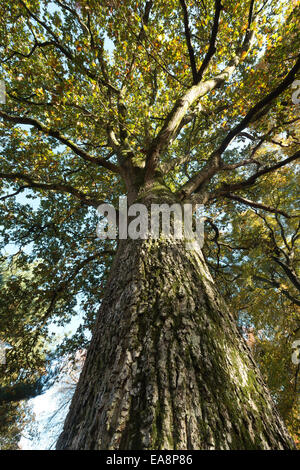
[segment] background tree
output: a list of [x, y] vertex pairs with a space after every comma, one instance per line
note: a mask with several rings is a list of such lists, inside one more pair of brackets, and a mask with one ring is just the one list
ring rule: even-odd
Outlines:
[[[74, 315], [76, 302], [85, 313], [85, 319], [74, 338], [62, 346], [63, 352], [85, 346], [84, 328], [93, 328], [94, 335], [58, 448], [289, 448], [293, 446], [260, 377], [260, 373], [236, 326], [242, 313], [243, 296], [254, 299], [250, 277], [266, 277], [276, 293], [278, 280], [263, 265], [267, 254], [292, 282], [281, 262], [295, 275], [290, 253], [294, 247], [291, 239], [286, 247], [281, 234], [297, 232], [294, 165], [300, 154], [294, 127], [298, 121], [297, 106], [291, 99], [291, 86], [299, 73], [296, 32], [299, 3], [214, 1], [120, 2], [18, 0], [1, 6], [2, 75], [7, 87], [7, 104], [0, 109], [3, 158], [1, 162], [3, 242], [19, 245], [19, 268], [35, 261], [32, 278], [27, 284], [29, 300], [36, 299], [40, 308], [32, 319], [33, 331], [47, 339], [49, 322], [65, 323]], [[206, 267], [202, 253], [196, 250], [187, 252], [183, 244], [140, 240], [120, 243], [116, 254], [115, 242], [95, 240], [95, 208], [103, 201], [116, 204], [118, 196], [126, 194], [131, 202], [203, 202], [213, 235], [203, 250], [220, 290], [230, 303], [230, 315]], [[296, 303], [295, 285], [287, 284], [285, 300]], [[21, 200], [20, 194], [39, 201], [35, 208]], [[220, 231], [235, 244], [225, 251]], [[252, 237], [264, 232], [262, 243], [255, 249]], [[258, 261], [258, 271], [250, 275], [252, 255]], [[240, 214], [248, 207], [257, 210], [253, 218]], [[269, 325], [268, 310], [258, 308], [264, 317], [264, 329]], [[256, 313], [248, 307], [249, 322], [255, 325]], [[267, 297], [263, 288], [259, 291], [262, 303]], [[255, 278], [256, 287], [267, 283]], [[109, 278], [108, 269], [114, 256], [114, 262]], [[94, 318], [101, 303], [97, 324]], [[228, 264], [225, 274], [219, 267]], [[268, 213], [276, 216], [271, 223]], [[30, 244], [31, 251], [21, 249]]]
[[12, 402], [6, 403], [0, 402], [0, 450], [20, 450], [19, 443], [23, 433], [30, 430], [32, 436], [35, 434], [34, 421], [34, 416], [30, 407], [24, 402]]

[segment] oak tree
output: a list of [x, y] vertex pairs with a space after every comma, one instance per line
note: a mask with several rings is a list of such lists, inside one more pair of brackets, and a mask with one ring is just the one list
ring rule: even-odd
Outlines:
[[[272, 299], [285, 298], [284, 312], [275, 306], [281, 323], [285, 311], [292, 322], [280, 332], [288, 340], [299, 323], [296, 263], [296, 249], [299, 229], [297, 217], [295, 167], [299, 155], [298, 94], [293, 88], [299, 77], [298, 2], [210, 0], [168, 0], [163, 2], [132, 0], [65, 0], [9, 0], [1, 3], [1, 75], [6, 87], [6, 103], [1, 105], [1, 166], [3, 243], [20, 247], [14, 257], [19, 269], [32, 265], [32, 274], [20, 296], [21, 278], [13, 280], [12, 298], [17, 301], [16, 310], [24, 312], [32, 303], [31, 318], [23, 332], [28, 354], [34, 355], [35, 340], [27, 344], [26, 338], [47, 338], [50, 323], [67, 324], [79, 305], [85, 316], [73, 340], [64, 344], [61, 351], [85, 347], [85, 327], [93, 331], [86, 360], [57, 449], [291, 449], [295, 447], [277, 410], [280, 394], [271, 396], [249, 347], [241, 334], [239, 321], [260, 329], [259, 313], [266, 343], [274, 346], [277, 332], [266, 331], [274, 325], [265, 287], [272, 288]], [[117, 205], [119, 196], [126, 196], [129, 204], [204, 204], [207, 228], [203, 248], [187, 249], [185, 241], [165, 237], [133, 240], [96, 240], [95, 231], [97, 221], [96, 208], [103, 202]], [[270, 390], [287, 390], [286, 374], [282, 382]], [[290, 362], [288, 376], [296, 374]]]

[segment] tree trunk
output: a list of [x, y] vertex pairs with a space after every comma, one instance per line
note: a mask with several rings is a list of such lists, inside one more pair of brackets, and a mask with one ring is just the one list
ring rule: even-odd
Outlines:
[[149, 240], [125, 240], [120, 243], [84, 367], [61, 435], [56, 449], [126, 449], [178, 449], [293, 449], [294, 445], [280, 418], [249, 349], [239, 332], [232, 314], [217, 291], [200, 250], [188, 251], [183, 241]]

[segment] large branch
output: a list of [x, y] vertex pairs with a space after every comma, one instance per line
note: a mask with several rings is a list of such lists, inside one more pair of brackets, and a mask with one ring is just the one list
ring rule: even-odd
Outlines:
[[[185, 94], [179, 98], [165, 120], [164, 124], [156, 137], [152, 142], [147, 154], [145, 169], [145, 182], [151, 181], [156, 170], [161, 152], [166, 149], [170, 142], [174, 137], [180, 125], [188, 110], [195, 101], [204, 96], [211, 91], [225, 83], [232, 75], [242, 59], [245, 53], [251, 48], [253, 35], [254, 34], [250, 27], [251, 26], [254, 0], [251, 0], [248, 26], [242, 46], [238, 50], [223, 71], [213, 78], [203, 82], [198, 80], [198, 82], [187, 90]], [[211, 39], [211, 51], [208, 57], [208, 63], [213, 52], [217, 31], [220, 11], [223, 7], [218, 3], [216, 4], [215, 19]], [[207, 63], [201, 72], [203, 73], [207, 65]]]
[[[78, 66], [85, 75], [101, 84], [106, 87], [110, 91], [111, 91], [117, 95], [119, 94], [119, 90], [110, 83], [103, 79], [96, 73], [90, 70], [83, 64], [79, 64], [72, 52], [64, 45], [59, 41], [59, 39], [46, 22], [42, 20], [35, 14], [30, 10], [23, 0], [18, 0], [19, 2], [24, 8], [27, 12], [29, 16], [33, 19], [48, 32], [52, 38], [52, 42], [55, 47], [70, 61]], [[38, 45], [41, 46], [41, 44]]]
[[281, 292], [290, 300], [297, 305], [299, 305], [300, 307], [300, 300], [299, 300], [290, 294], [287, 289], [283, 288], [280, 283], [274, 280], [270, 280], [264, 277], [255, 275], [253, 276], [255, 280], [261, 281], [271, 286], [271, 287], [275, 287], [276, 289], [280, 289]]
[[237, 201], [243, 204], [254, 208], [258, 208], [266, 211], [271, 213], [280, 214], [286, 217], [286, 218], [290, 218], [291, 216], [284, 211], [265, 204], [259, 202], [253, 201], [243, 197], [229, 193], [224, 195], [226, 198]]
[[194, 102], [216, 88], [222, 85], [225, 81], [229, 79], [238, 64], [239, 60], [236, 55], [229, 65], [219, 74], [213, 78], [193, 86], [181, 97], [177, 100], [173, 108], [167, 117], [162, 128], [152, 143], [148, 151], [146, 161], [146, 166], [145, 181], [151, 180], [155, 171], [161, 152], [165, 149], [176, 134], [176, 132], [188, 110]]
[[296, 74], [300, 69], [300, 54], [294, 66], [290, 71], [282, 82], [271, 92], [261, 100], [253, 107], [251, 108], [241, 122], [231, 131], [227, 135], [217, 150], [217, 152], [222, 153], [224, 152], [232, 140], [254, 120], [256, 116], [256, 114], [272, 102], [292, 84], [295, 79]]
[[[0, 172], [0, 178], [15, 182], [19, 180], [27, 183], [27, 186], [22, 185], [20, 189], [39, 189], [49, 191], [55, 191], [63, 193], [71, 194], [74, 196], [86, 205], [95, 207], [97, 208], [103, 201], [97, 199], [92, 196], [88, 195], [68, 184], [60, 182], [52, 183], [44, 183], [36, 180], [33, 176], [18, 172], [7, 173], [5, 172]], [[16, 194], [20, 191], [18, 191], [13, 194]]]
[[23, 58], [27, 58], [31, 57], [37, 48], [42, 47], [44, 47], [55, 44], [52, 42], [54, 41], [49, 41], [41, 42], [37, 41], [35, 37], [34, 44], [28, 54], [25, 54], [19, 51], [12, 50], [11, 56], [10, 54], [6, 59], [2, 59], [2, 63], [4, 63], [12, 59], [15, 55], [19, 56]]
[[46, 126], [36, 119], [24, 116], [18, 116], [10, 115], [5, 112], [0, 110], [0, 116], [7, 121], [17, 124], [31, 125], [32, 126], [44, 134], [48, 136], [55, 138], [60, 142], [65, 145], [69, 148], [76, 154], [85, 160], [99, 165], [108, 169], [115, 173], [119, 173], [119, 168], [114, 164], [108, 161], [101, 157], [93, 157], [84, 150], [79, 147], [65, 136], [61, 134], [59, 130], [53, 129]]
[[[225, 183], [219, 188], [211, 192], [207, 190], [195, 193], [191, 197], [187, 198], [194, 204], [205, 204], [219, 198], [227, 198], [234, 199], [249, 206], [259, 208], [275, 214], [277, 213], [289, 218], [297, 216], [290, 215], [283, 211], [264, 204], [247, 199], [243, 197], [232, 194], [233, 192], [246, 189], [254, 184], [259, 177], [272, 172], [300, 158], [300, 151], [297, 151], [295, 154], [272, 166], [266, 167], [247, 178], [236, 183], [229, 184]], [[181, 190], [177, 191], [183, 199], [187, 197], [186, 193]], [[208, 173], [211, 168], [208, 168]]]
[[140, 44], [145, 36], [145, 27], [148, 26], [150, 14], [153, 5], [153, 1], [152, 0], [146, 1], [145, 6], [144, 13], [142, 18], [142, 22], [140, 31], [137, 37], [137, 41], [135, 49], [132, 56], [130, 65], [123, 81], [118, 98], [118, 110], [119, 132], [121, 143], [126, 146], [126, 140], [128, 136], [128, 130], [125, 125], [126, 121], [127, 113], [127, 109], [125, 103], [125, 96], [127, 92], [127, 82], [132, 73], [134, 69], [138, 51], [138, 44]]
[[100, 256], [109, 255], [113, 256], [116, 252], [113, 250], [108, 250], [103, 250], [92, 255], [88, 257], [78, 264], [72, 274], [67, 278], [61, 281], [55, 288], [55, 290], [53, 290], [49, 306], [42, 318], [42, 323], [41, 327], [45, 325], [50, 315], [52, 314], [57, 302], [64, 293], [69, 290], [69, 285], [76, 277], [80, 271], [82, 269], [91, 262], [100, 257]]
[[[181, 188], [180, 192], [183, 198], [184, 197], [198, 191], [203, 184], [211, 179], [218, 171], [222, 169], [222, 165], [221, 156], [233, 139], [251, 123], [256, 117], [257, 113], [270, 104], [293, 83], [296, 74], [300, 68], [300, 54], [298, 59], [293, 67], [282, 82], [271, 92], [250, 109], [241, 122], [231, 130], [223, 140], [220, 145], [212, 154], [201, 171], [196, 174]], [[270, 170], [266, 169], [258, 172], [257, 177], [276, 168], [276, 166]], [[280, 162], [278, 168], [287, 163], [283, 162]], [[292, 160], [299, 157], [292, 156]], [[250, 183], [251, 178], [256, 177], [254, 176], [247, 180]]]

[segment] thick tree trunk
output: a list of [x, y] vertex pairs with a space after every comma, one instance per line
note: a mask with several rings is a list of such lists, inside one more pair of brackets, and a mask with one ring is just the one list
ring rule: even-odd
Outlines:
[[232, 449], [291, 449], [294, 445], [279, 416], [248, 348], [237, 328], [235, 320], [217, 291], [200, 251], [187, 251], [183, 241], [149, 240], [125, 240], [120, 244], [107, 287], [107, 293], [102, 305], [86, 360], [57, 449]]

